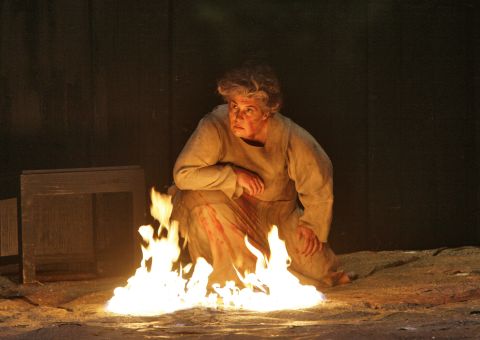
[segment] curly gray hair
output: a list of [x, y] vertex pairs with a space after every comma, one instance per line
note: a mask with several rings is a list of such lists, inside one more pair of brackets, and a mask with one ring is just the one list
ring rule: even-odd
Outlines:
[[280, 109], [282, 102], [282, 97], [278, 78], [270, 67], [265, 65], [246, 65], [227, 72], [224, 76], [217, 81], [217, 92], [228, 102], [232, 96], [239, 95], [257, 98], [264, 105], [263, 109], [273, 114]]

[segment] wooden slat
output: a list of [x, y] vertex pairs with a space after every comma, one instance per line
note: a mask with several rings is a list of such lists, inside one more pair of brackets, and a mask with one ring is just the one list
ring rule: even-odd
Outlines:
[[28, 195], [57, 195], [104, 192], [126, 192], [135, 191], [143, 187], [143, 174], [141, 170], [137, 169], [126, 169], [124, 170], [81, 171], [67, 172], [33, 173], [26, 173], [21, 175], [22, 187], [22, 193]]
[[163, 186], [171, 183], [171, 171], [173, 164], [169, 156], [171, 147], [171, 129], [168, 124], [171, 113], [168, 103], [169, 93], [169, 47], [168, 8], [169, 0], [142, 1], [121, 0], [91, 1], [91, 10], [90, 17], [92, 28], [91, 36], [92, 42], [92, 58], [94, 63], [93, 84], [95, 106], [94, 125], [91, 134], [92, 145], [91, 156], [92, 165], [131, 164], [140, 164], [144, 168], [148, 186]]
[[0, 200], [0, 256], [14, 256], [18, 255], [18, 243], [17, 220], [17, 198], [11, 198], [13, 199]]
[[52, 169], [25, 170], [21, 172], [26, 175], [35, 174], [44, 174], [57, 173], [88, 172], [112, 171], [120, 170], [118, 171], [131, 170], [141, 170], [140, 166], [130, 165], [131, 166], [126, 166], [104, 167], [100, 167], [78, 168]]
[[[476, 127], [475, 134], [476, 166], [474, 168], [477, 174], [476, 179], [476, 214], [476, 223], [471, 228], [475, 231], [476, 229], [476, 236], [471, 244], [480, 244], [480, 29], [479, 25], [473, 25], [472, 44], [472, 52], [473, 56], [472, 60], [473, 64], [472, 67], [474, 76], [473, 83], [474, 90], [473, 97], [473, 113], [476, 118], [475, 122]], [[476, 23], [480, 22], [480, 4], [477, 0], [474, 4], [472, 14], [472, 22]]]
[[464, 1], [443, 1], [434, 6], [432, 2], [399, 1], [374, 1], [369, 3], [369, 14], [372, 19], [369, 23], [369, 118], [368, 122], [369, 156], [369, 200], [368, 246], [375, 249], [424, 248], [452, 245], [470, 244], [474, 232], [471, 226], [475, 224], [475, 202], [478, 189], [470, 184], [478, 182], [474, 146], [474, 114], [470, 101], [473, 85], [470, 80], [471, 41], [468, 33], [473, 22], [470, 16], [471, 5]]

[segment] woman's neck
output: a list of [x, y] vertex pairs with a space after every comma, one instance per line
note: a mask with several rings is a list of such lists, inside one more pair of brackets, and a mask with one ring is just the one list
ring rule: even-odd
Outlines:
[[269, 119], [267, 119], [255, 135], [251, 136], [248, 138], [243, 138], [245, 141], [252, 145], [261, 146], [265, 145], [267, 138]]

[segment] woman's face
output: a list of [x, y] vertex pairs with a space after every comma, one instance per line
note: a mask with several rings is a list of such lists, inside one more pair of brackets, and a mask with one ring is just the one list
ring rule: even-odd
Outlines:
[[230, 128], [233, 134], [237, 137], [255, 141], [264, 142], [264, 137], [266, 137], [266, 128], [269, 114], [261, 110], [261, 102], [257, 98], [240, 95], [235, 95], [228, 101]]

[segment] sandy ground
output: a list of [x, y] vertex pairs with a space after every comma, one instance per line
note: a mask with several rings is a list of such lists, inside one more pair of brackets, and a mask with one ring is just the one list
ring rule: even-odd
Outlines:
[[240, 339], [273, 337], [277, 338], [369, 339], [480, 339], [480, 247], [464, 247], [462, 248], [419, 251], [359, 252], [341, 256], [345, 269], [355, 271], [359, 278], [351, 284], [324, 290], [328, 300], [315, 308], [265, 313], [197, 308], [154, 317], [136, 317], [115, 315], [104, 311], [105, 302], [112, 296], [113, 288], [126, 284], [126, 278], [118, 278], [25, 285], [16, 285], [6, 278], [0, 276], [0, 339], [144, 339], [184, 337], [189, 338], [225, 338]]

